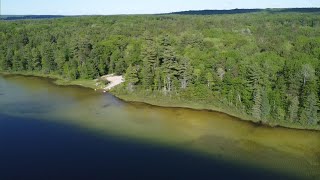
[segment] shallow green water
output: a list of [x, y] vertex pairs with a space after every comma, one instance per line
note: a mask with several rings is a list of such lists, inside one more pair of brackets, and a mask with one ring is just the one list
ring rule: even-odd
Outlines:
[[73, 126], [91, 131], [99, 136], [112, 136], [140, 142], [147, 144], [156, 144], [161, 146], [204, 155], [209, 159], [220, 159], [235, 164], [248, 166], [296, 176], [305, 179], [320, 179], [320, 132], [258, 126], [249, 122], [245, 122], [222, 113], [205, 111], [201, 111], [179, 108], [166, 108], [153, 106], [140, 103], [126, 103], [109, 94], [75, 86], [57, 86], [49, 79], [18, 76], [0, 76], [0, 112], [7, 115], [26, 118], [36, 118], [43, 121], [52, 121]]

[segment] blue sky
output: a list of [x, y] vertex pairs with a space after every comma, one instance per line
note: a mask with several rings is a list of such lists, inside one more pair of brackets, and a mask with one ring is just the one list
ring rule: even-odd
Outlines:
[[13, 14], [22, 15], [28, 14], [39, 15], [43, 14], [58, 15], [99, 15], [122, 14], [144, 14], [161, 13], [188, 10], [215, 9], [253, 8], [274, 8], [297, 7], [320, 7], [320, 0], [0, 0], [2, 1], [1, 12], [3, 14], [15, 15]]

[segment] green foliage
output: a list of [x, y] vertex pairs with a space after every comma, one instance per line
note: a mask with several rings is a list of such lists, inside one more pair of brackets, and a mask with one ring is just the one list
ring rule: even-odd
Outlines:
[[252, 116], [257, 119], [261, 119], [262, 113], [262, 99], [261, 90], [260, 88], [256, 88], [253, 99], [254, 103], [253, 107], [252, 108]]
[[182, 57], [184, 58], [181, 58], [180, 63], [179, 61], [180, 67], [178, 68], [179, 70], [179, 77], [181, 84], [181, 89], [186, 89], [191, 82], [192, 80], [192, 74], [193, 68], [190, 63], [190, 59], [186, 57]]
[[42, 47], [42, 56], [41, 54], [42, 59], [41, 63], [42, 65], [42, 69], [44, 73], [48, 73], [52, 72], [56, 70], [56, 65], [53, 50], [51, 46], [53, 46], [52, 45], [48, 43], [44, 43]]
[[134, 89], [134, 87], [139, 81], [138, 75], [138, 71], [137, 67], [135, 67], [131, 65], [130, 65], [126, 71], [125, 78], [128, 90], [131, 91], [135, 90]]
[[146, 88], [152, 88], [152, 86], [154, 82], [155, 72], [156, 68], [158, 68], [159, 62], [158, 57], [158, 53], [154, 42], [152, 38], [147, 35], [145, 42], [146, 40], [146, 42], [142, 49], [141, 56], [142, 56], [141, 59], [143, 59], [143, 67], [141, 72], [142, 82], [143, 86]]
[[259, 13], [213, 16], [179, 16], [173, 15], [151, 16], [104, 16], [68, 18], [46, 20], [8, 21], [0, 21], [0, 71], [29, 71], [50, 74], [56, 74], [71, 80], [82, 79], [93, 79], [103, 75], [114, 73], [125, 75], [126, 87], [123, 91], [134, 92], [145, 92], [149, 95], [155, 94], [170, 98], [179, 98], [193, 102], [201, 101], [210, 104], [219, 104], [220, 107], [247, 114], [266, 123], [288, 123], [314, 126], [319, 123], [320, 91], [320, 31], [319, 27], [320, 17], [314, 14], [285, 13], [279, 14]]
[[289, 100], [288, 115], [289, 121], [292, 122], [296, 122], [298, 121], [298, 117], [299, 103], [299, 98], [296, 96], [292, 96], [294, 97], [290, 97]]
[[263, 90], [262, 92], [261, 99], [262, 103], [261, 101], [261, 117], [263, 121], [268, 121], [270, 114], [271, 107], [270, 104], [268, 95], [266, 90]]

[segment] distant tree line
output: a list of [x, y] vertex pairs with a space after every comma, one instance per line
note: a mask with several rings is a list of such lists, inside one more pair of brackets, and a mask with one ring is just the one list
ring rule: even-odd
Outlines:
[[235, 14], [254, 13], [262, 13], [260, 12], [269, 13], [320, 13], [320, 8], [282, 8], [284, 9], [278, 8], [275, 8], [271, 9], [242, 9], [222, 10], [196, 10], [184, 11], [169, 13], [171, 14], [190, 15], [216, 15], [231, 14]]
[[282, 14], [268, 14], [259, 13], [251, 14], [212, 16], [190, 16], [168, 15], [140, 16], [121, 16], [67, 17], [59, 19], [42, 20], [0, 21], [0, 71], [17, 72], [33, 71], [48, 74], [57, 74], [67, 79], [93, 79], [103, 75], [112, 73], [125, 75], [126, 83], [126, 91], [131, 92], [161, 93], [169, 98], [174, 96], [195, 101], [219, 101], [232, 109], [236, 109], [257, 119], [266, 122], [281, 122], [313, 126], [319, 124], [320, 90], [320, 17], [315, 14], [286, 13]]

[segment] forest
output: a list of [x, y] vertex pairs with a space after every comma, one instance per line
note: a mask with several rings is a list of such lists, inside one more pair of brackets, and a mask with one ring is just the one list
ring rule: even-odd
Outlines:
[[104, 75], [113, 73], [125, 76], [126, 82], [122, 89], [123, 93], [137, 93], [149, 96], [153, 94], [160, 95], [164, 98], [176, 98], [189, 100], [195, 102], [213, 103], [218, 102], [233, 111], [240, 112], [264, 123], [272, 122], [276, 124], [295, 124], [305, 127], [320, 127], [320, 16], [315, 13], [301, 13], [297, 12], [275, 13], [258, 12], [247, 14], [203, 15], [148, 15], [67, 17], [55, 19], [0, 21], [0, 72], [36, 72], [44, 74], [54, 74], [70, 80], [77, 79], [94, 79]]

